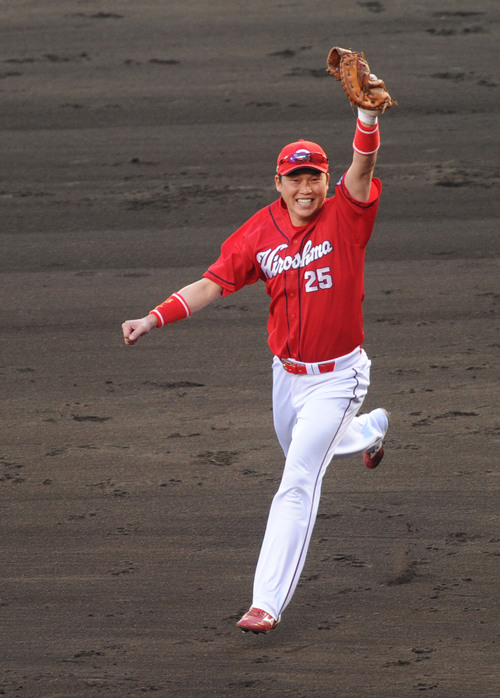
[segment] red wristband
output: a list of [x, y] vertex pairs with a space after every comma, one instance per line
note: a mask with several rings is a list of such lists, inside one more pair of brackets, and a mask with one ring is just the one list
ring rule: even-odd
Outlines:
[[178, 293], [174, 293], [161, 304], [149, 312], [157, 317], [159, 327], [190, 317], [191, 311], [187, 303]]
[[362, 123], [358, 118], [353, 143], [353, 149], [362, 155], [370, 155], [376, 152], [380, 146], [380, 134], [378, 126], [378, 123], [372, 126]]

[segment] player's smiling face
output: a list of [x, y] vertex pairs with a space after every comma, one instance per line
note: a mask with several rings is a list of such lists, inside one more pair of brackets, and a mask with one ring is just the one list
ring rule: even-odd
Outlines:
[[292, 172], [288, 175], [284, 175], [280, 178], [275, 176], [276, 188], [281, 195], [288, 209], [292, 224], [296, 226], [306, 225], [316, 214], [321, 208], [327, 195], [329, 180], [329, 175], [310, 169], [303, 168]]

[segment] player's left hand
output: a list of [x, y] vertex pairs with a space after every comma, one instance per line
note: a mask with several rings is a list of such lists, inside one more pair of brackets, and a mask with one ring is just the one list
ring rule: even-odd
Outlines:
[[327, 72], [342, 83], [345, 93], [352, 104], [365, 110], [382, 113], [398, 103], [392, 98], [386, 88], [385, 83], [370, 71], [370, 67], [363, 52], [355, 51], [334, 46], [327, 57]]

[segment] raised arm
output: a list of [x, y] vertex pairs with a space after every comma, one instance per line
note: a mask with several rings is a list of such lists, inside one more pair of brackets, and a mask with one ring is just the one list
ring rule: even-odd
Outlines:
[[344, 183], [352, 198], [361, 202], [368, 202], [373, 174], [377, 158], [378, 149], [380, 145], [380, 137], [378, 127], [378, 119], [377, 112], [368, 112], [358, 108], [358, 117], [353, 144], [353, 159], [344, 179]]
[[350, 102], [358, 107], [358, 120], [353, 145], [354, 153], [352, 163], [344, 178], [344, 183], [352, 198], [360, 202], [369, 202], [370, 189], [380, 141], [378, 129], [378, 116], [398, 103], [387, 91], [384, 81], [373, 74], [363, 52], [334, 46], [330, 51], [327, 58], [327, 72], [340, 82]]
[[222, 288], [207, 278], [202, 278], [197, 281], [183, 288], [154, 309], [145, 317], [138, 319], [125, 321], [122, 325], [122, 331], [125, 343], [129, 345], [135, 344], [140, 337], [148, 333], [155, 328], [187, 317], [210, 304], [222, 294]]

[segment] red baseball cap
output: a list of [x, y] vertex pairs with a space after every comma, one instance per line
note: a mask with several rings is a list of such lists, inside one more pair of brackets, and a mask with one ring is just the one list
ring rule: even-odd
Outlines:
[[314, 142], [301, 140], [286, 145], [281, 151], [278, 157], [276, 172], [279, 175], [286, 175], [296, 169], [305, 167], [317, 170], [324, 173], [328, 173], [329, 169], [328, 160], [325, 152], [321, 146]]

